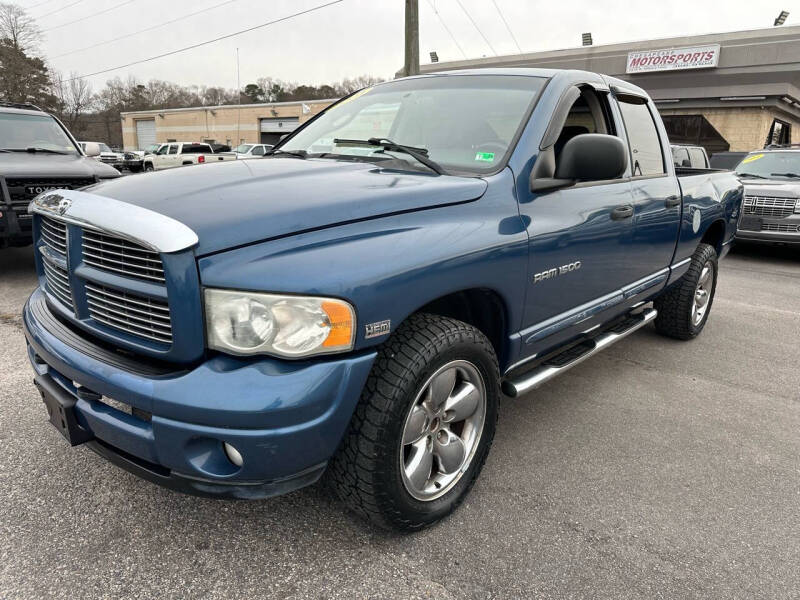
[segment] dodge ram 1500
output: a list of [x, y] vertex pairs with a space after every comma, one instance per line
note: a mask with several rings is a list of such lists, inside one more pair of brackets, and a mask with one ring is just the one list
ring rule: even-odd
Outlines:
[[519, 397], [651, 322], [659, 333], [686, 341], [699, 335], [709, 319], [721, 259], [734, 237], [743, 191], [734, 173], [695, 169], [676, 172], [666, 134], [653, 102], [635, 85], [589, 72], [528, 69], [499, 69], [450, 72], [395, 80], [353, 93], [303, 125], [260, 161], [237, 161], [100, 183], [82, 191], [47, 191], [32, 201], [39, 286], [24, 308], [24, 328], [36, 383], [54, 425], [72, 445], [85, 444], [109, 460], [145, 478], [179, 490], [226, 497], [261, 498], [312, 484], [323, 475], [350, 509], [380, 525], [403, 530], [420, 529], [448, 515], [464, 499], [483, 466], [493, 439], [500, 395]]

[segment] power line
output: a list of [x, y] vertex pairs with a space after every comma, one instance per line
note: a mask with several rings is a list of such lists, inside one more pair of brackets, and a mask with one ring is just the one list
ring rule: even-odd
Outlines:
[[105, 10], [98, 12], [92, 14], [69, 22], [42, 30], [43, 32], [47, 32], [80, 22], [88, 19], [93, 18], [112, 11], [123, 7], [127, 5], [127, 4], [131, 4], [134, 0], [129, 0], [122, 3], [111, 7]]
[[53, 59], [58, 58], [91, 49], [132, 37], [139, 34], [155, 30], [193, 16], [233, 3], [238, 0], [227, 0], [227, 1], [187, 14], [169, 21], [161, 22], [153, 26], [101, 42], [93, 44], [89, 46], [77, 49], [51, 57]]
[[517, 48], [520, 54], [522, 53], [522, 49], [508, 23], [496, 0], [492, 0], [493, 3], [500, 17], [509, 33]]
[[233, 37], [259, 29], [303, 15], [343, 2], [345, 0], [332, 0], [332, 1], [270, 21], [226, 35], [171, 51], [147, 58], [99, 71], [78, 76], [65, 80], [65, 83], [72, 81], [110, 72], [135, 65], [144, 63], [180, 53]]
[[42, 15], [37, 18], [46, 18], [52, 16], [52, 15], [63, 11], [84, 1], [85, 0], [78, 0], [74, 2], [73, 2], [62, 7], [56, 10], [44, 15]]
[[456, 0], [456, 1], [462, 10], [471, 22], [475, 28], [489, 47], [495, 56], [497, 56], [497, 53], [487, 38], [480, 29], [475, 21], [470, 14], [466, 9], [460, 0]]
[[458, 48], [462, 55], [465, 59], [468, 58], [461, 46], [456, 39], [452, 32], [448, 27], [444, 21], [442, 17], [431, 0], [428, 0], [429, 5], [438, 18], [441, 24], [446, 31], [449, 35], [454, 43]]
[[42, 2], [40, 2], [31, 6], [27, 7], [28, 8], [24, 10], [31, 10], [43, 5], [51, 2], [55, 0], [45, 0]]

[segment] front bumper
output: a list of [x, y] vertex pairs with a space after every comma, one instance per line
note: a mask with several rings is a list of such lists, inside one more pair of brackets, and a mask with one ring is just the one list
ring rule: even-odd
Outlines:
[[765, 231], [738, 230], [735, 236], [736, 241], [782, 244], [800, 245], [800, 230], [796, 233]]
[[[374, 351], [327, 361], [290, 362], [267, 358], [244, 360], [218, 355], [189, 369], [172, 371], [158, 365], [141, 363], [84, 338], [59, 321], [47, 306], [42, 290], [36, 290], [25, 305], [23, 320], [29, 355], [39, 385], [52, 381], [61, 397], [71, 401], [78, 426], [91, 438], [88, 445], [96, 452], [137, 475], [175, 489], [205, 495], [253, 498], [283, 493], [314, 482], [320, 476], [344, 434], [375, 357]], [[234, 446], [244, 458], [241, 468], [228, 461], [222, 446], [224, 441]]]

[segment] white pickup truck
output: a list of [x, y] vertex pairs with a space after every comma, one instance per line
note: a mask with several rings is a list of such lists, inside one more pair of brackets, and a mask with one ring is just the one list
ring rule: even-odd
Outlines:
[[160, 145], [154, 152], [145, 155], [143, 161], [143, 171], [154, 171], [189, 165], [220, 161], [236, 160], [236, 154], [232, 152], [215, 153], [211, 145], [206, 143], [184, 142], [168, 142]]

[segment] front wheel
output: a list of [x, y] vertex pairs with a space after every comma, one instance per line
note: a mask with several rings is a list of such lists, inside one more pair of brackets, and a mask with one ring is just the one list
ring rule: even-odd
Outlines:
[[707, 321], [714, 298], [718, 271], [718, 258], [713, 245], [699, 244], [691, 260], [689, 269], [678, 282], [665, 291], [666, 292], [653, 303], [658, 312], [655, 322], [656, 330], [663, 335], [682, 340], [689, 340], [700, 334]]
[[146, 172], [150, 172], [154, 171], [154, 167], [152, 163], [146, 163], [144, 166], [144, 171]]
[[496, 356], [490, 343], [481, 332], [466, 323], [435, 315], [417, 314], [408, 319], [381, 348], [348, 430], [328, 470], [328, 479], [339, 496], [354, 512], [385, 528], [408, 531], [421, 529], [438, 521], [456, 509], [469, 492], [485, 461], [494, 435], [499, 395], [499, 374]]

